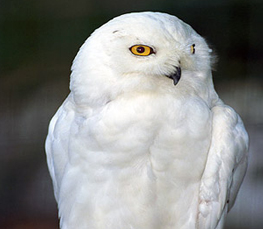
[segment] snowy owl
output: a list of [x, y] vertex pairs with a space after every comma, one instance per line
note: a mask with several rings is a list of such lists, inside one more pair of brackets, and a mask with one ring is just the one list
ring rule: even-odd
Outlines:
[[47, 163], [53, 182], [55, 197], [58, 204], [60, 223], [62, 229], [201, 229], [223, 228], [225, 217], [233, 205], [247, 168], [248, 136], [239, 115], [230, 107], [224, 104], [219, 98], [213, 87], [211, 70], [212, 60], [212, 51], [201, 36], [196, 33], [191, 27], [176, 17], [164, 13], [144, 12], [126, 14], [113, 19], [93, 32], [80, 49], [73, 63], [70, 84], [70, 93], [50, 122], [49, 131], [46, 142]]

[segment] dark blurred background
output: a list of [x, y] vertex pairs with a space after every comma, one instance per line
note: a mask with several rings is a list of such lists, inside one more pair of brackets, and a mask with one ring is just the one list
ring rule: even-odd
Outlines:
[[112, 18], [126, 12], [150, 10], [166, 12], [177, 16], [192, 26], [196, 31], [207, 39], [213, 49], [217, 52], [219, 59], [214, 76], [214, 81], [216, 89], [223, 100], [236, 109], [243, 119], [250, 136], [250, 162], [248, 172], [238, 197], [236, 204], [229, 215], [227, 225], [227, 229], [256, 229], [263, 228], [263, 81], [263, 43], [262, 39], [263, 17], [263, 0], [218, 0], [208, 1], [186, 0], [182, 1], [170, 0], [151, 0], [138, 1], [117, 0], [113, 1], [100, 0], [56, 0], [0, 0], [0, 202], [0, 228], [16, 229], [47, 228], [53, 229], [58, 228], [56, 204], [53, 195], [51, 180], [48, 173], [44, 149], [44, 143], [49, 121], [68, 93], [68, 87], [71, 63], [79, 48], [92, 31]]

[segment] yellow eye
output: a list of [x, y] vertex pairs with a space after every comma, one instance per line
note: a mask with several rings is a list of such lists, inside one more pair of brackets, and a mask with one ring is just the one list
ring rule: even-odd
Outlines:
[[195, 54], [195, 44], [194, 44], [192, 45], [191, 46], [191, 54]]
[[135, 45], [131, 47], [130, 50], [134, 55], [143, 56], [148, 56], [154, 53], [155, 53], [153, 49], [151, 47], [144, 45]]

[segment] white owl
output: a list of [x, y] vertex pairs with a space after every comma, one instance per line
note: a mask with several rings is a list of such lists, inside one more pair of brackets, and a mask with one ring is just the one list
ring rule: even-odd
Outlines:
[[211, 70], [211, 51], [203, 38], [188, 25], [176, 17], [163, 13], [144, 12], [126, 14], [113, 19], [95, 31], [85, 42], [74, 60], [70, 82], [71, 92], [50, 122], [49, 131], [46, 142], [47, 162], [53, 182], [55, 195], [58, 205], [61, 229], [195, 229], [207, 229], [222, 228], [226, 214], [233, 205], [247, 167], [248, 136], [240, 118], [236, 112], [220, 100], [213, 86]]

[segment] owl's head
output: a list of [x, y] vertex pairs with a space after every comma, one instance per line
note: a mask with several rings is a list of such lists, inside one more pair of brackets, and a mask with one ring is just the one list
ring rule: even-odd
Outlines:
[[142, 13], [131, 13], [120, 16], [113, 19], [99, 28], [89, 37], [81, 48], [72, 65], [71, 90], [77, 90], [88, 91], [92, 94], [109, 91], [114, 87], [120, 87], [118, 83], [126, 81], [125, 85], [132, 85], [134, 81], [141, 85], [148, 83], [152, 85], [156, 83], [165, 82], [172, 86], [176, 85], [181, 78], [194, 72], [205, 78], [211, 70], [212, 56], [211, 51], [203, 38], [198, 34], [188, 25], [176, 17], [163, 13], [144, 12]]

